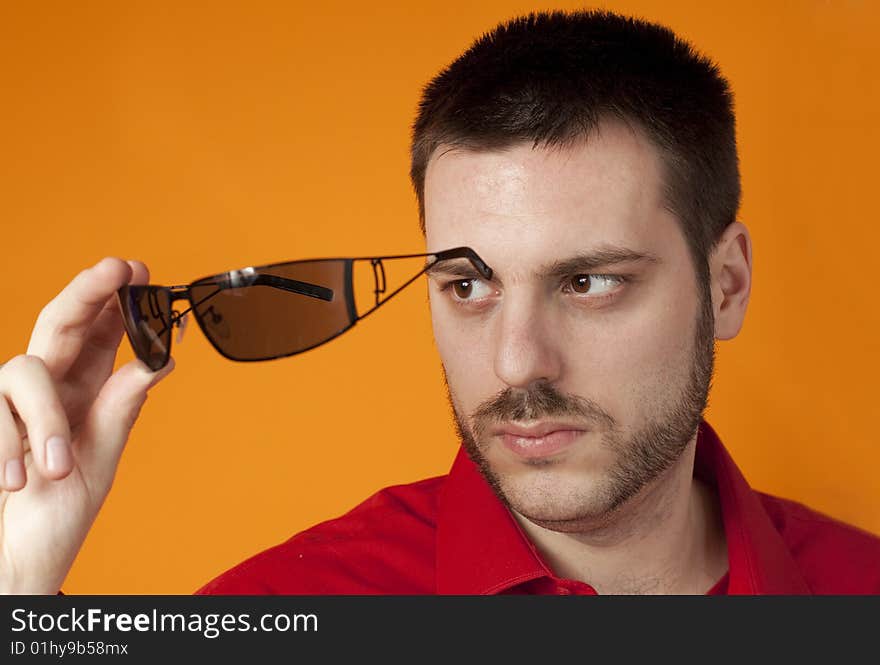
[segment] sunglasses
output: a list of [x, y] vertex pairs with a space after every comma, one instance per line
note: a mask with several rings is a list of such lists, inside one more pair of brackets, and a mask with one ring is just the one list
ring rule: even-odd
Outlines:
[[[492, 269], [469, 247], [460, 247], [434, 253], [372, 257], [312, 259], [245, 268], [198, 279], [187, 285], [166, 286], [152, 285], [124, 285], [116, 292], [127, 336], [136, 356], [155, 372], [166, 365], [170, 357], [172, 328], [178, 327], [178, 343], [182, 336], [188, 313], [192, 313], [204, 335], [222, 356], [235, 361], [264, 361], [295, 355], [324, 344], [348, 330], [358, 321], [369, 315], [441, 260], [466, 259], [487, 281], [492, 278]], [[397, 288], [386, 295], [385, 263], [395, 260], [425, 258], [424, 266]], [[372, 267], [373, 304], [360, 314], [356, 306], [354, 277], [357, 265]], [[175, 311], [172, 304], [179, 300], [188, 300], [189, 308], [182, 312]]]

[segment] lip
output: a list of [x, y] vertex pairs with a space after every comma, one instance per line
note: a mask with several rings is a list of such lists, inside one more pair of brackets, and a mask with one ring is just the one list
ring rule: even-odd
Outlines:
[[583, 427], [567, 423], [542, 422], [527, 426], [506, 425], [493, 431], [494, 435], [499, 436], [505, 448], [522, 458], [532, 459], [551, 456], [558, 453], [568, 447], [586, 431]]
[[524, 426], [509, 424], [498, 427], [492, 430], [492, 433], [496, 435], [510, 435], [515, 437], [534, 438], [538, 438], [546, 436], [556, 431], [567, 430], [585, 431], [584, 427], [580, 425], [571, 423], [546, 421], [543, 421]]

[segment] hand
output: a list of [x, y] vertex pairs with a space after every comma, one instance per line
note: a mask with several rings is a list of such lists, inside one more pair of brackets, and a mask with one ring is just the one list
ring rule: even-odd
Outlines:
[[94, 266], [78, 274], [39, 314], [25, 355], [16, 356], [0, 367], [0, 593], [56, 593], [60, 588], [112, 484], [124, 445], [145, 401], [149, 389], [173, 370], [174, 361], [155, 374], [136, 358], [113, 373], [116, 355], [124, 330], [115, 291], [125, 283], [147, 284], [149, 276], [145, 264], [107, 257]]

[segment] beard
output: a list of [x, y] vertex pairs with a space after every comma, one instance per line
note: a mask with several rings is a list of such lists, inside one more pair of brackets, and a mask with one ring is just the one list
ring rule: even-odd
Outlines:
[[[656, 408], [637, 429], [628, 436], [622, 432], [616, 420], [595, 401], [573, 394], [563, 394], [546, 382], [537, 382], [527, 390], [508, 388], [480, 404], [470, 417], [473, 428], [457, 409], [444, 367], [443, 373], [448, 397], [462, 446], [500, 500], [509, 508], [535, 523], [557, 531], [577, 530], [577, 523], [604, 523], [618, 510], [678, 461], [697, 431], [707, 405], [715, 359], [713, 309], [708, 289], [701, 289], [700, 300], [688, 372], [682, 377], [680, 387], [665, 386], [655, 402]], [[593, 430], [602, 433], [600, 445], [611, 454], [613, 461], [608, 472], [601, 478], [567, 487], [547, 477], [542, 487], [525, 491], [512, 479], [494, 469], [484, 453], [489, 447], [491, 426], [513, 421], [531, 421], [548, 417], [574, 417], [594, 424]], [[555, 462], [545, 459], [526, 460], [534, 470], [551, 467]]]

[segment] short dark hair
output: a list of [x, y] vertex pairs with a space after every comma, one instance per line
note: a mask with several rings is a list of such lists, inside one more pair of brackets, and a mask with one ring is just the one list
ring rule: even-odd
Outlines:
[[642, 131], [659, 152], [663, 166], [665, 205], [680, 221], [702, 289], [708, 288], [708, 256], [724, 229], [736, 219], [741, 197], [732, 91], [716, 65], [665, 26], [600, 10], [569, 12], [558, 11], [533, 13], [499, 24], [425, 85], [413, 127], [411, 150], [411, 177], [418, 201], [421, 230], [425, 232], [424, 178], [430, 158], [439, 146], [477, 150], [501, 149], [524, 141], [535, 146], [562, 147], [589, 136], [603, 119], [619, 119]]

